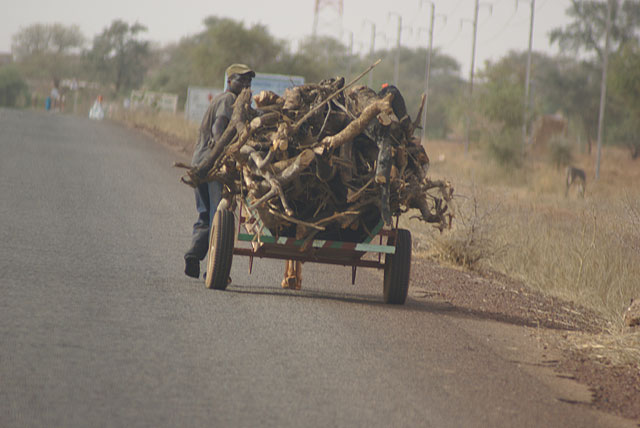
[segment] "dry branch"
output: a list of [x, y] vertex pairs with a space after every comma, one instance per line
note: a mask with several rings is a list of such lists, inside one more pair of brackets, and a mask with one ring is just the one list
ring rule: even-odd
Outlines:
[[[390, 225], [392, 216], [398, 216], [410, 209], [418, 209], [420, 219], [434, 224], [441, 230], [449, 225], [448, 205], [454, 190], [447, 181], [431, 181], [426, 176], [429, 160], [424, 149], [412, 136], [419, 123], [419, 118], [413, 123], [404, 116], [399, 121], [394, 109], [394, 97], [402, 97], [398, 92], [379, 95], [366, 86], [353, 86], [359, 79], [377, 65], [379, 60], [346, 86], [342, 78], [329, 79], [316, 84], [307, 84], [290, 89], [281, 97], [272, 92], [262, 92], [253, 98], [260, 111], [251, 109], [251, 93], [246, 89], [237, 97], [229, 125], [221, 138], [226, 147], [218, 157], [211, 156], [195, 167], [175, 162], [175, 166], [188, 169], [182, 180], [193, 187], [205, 181], [217, 180], [224, 184], [224, 193], [230, 207], [235, 197], [246, 199], [265, 227], [276, 235], [292, 236], [310, 242], [314, 238], [360, 241], [370, 234], [381, 218]], [[428, 194], [434, 189], [441, 191], [437, 198]]]
[[378, 100], [366, 107], [360, 116], [354, 120], [342, 131], [340, 133], [333, 136], [327, 136], [322, 141], [323, 144], [332, 148], [337, 148], [348, 142], [352, 141], [357, 135], [361, 134], [371, 121], [374, 118], [379, 114], [386, 111], [391, 110], [391, 102], [393, 99], [393, 94], [389, 93], [385, 98]]

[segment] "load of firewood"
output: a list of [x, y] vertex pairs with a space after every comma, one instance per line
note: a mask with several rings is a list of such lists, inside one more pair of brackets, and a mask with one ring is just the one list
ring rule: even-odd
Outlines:
[[[393, 218], [413, 208], [420, 212], [417, 217], [442, 229], [450, 227], [451, 215], [446, 212], [454, 190], [448, 182], [431, 180], [426, 176], [429, 159], [419, 140], [413, 137], [419, 121], [412, 122], [407, 114], [402, 96], [395, 87], [387, 87], [378, 93], [365, 86], [345, 85], [344, 78], [334, 78], [288, 89], [282, 97], [270, 91], [262, 91], [253, 98], [257, 108], [253, 109], [250, 89], [243, 90], [236, 100], [231, 120], [222, 137], [225, 149], [218, 157], [205, 159], [198, 165], [175, 164], [188, 170], [181, 180], [194, 187], [201, 183], [215, 180], [223, 183], [223, 198], [231, 209], [240, 198], [272, 234], [303, 239], [333, 239], [347, 241], [363, 241], [382, 219], [389, 226]], [[415, 117], [420, 118], [425, 97]]]

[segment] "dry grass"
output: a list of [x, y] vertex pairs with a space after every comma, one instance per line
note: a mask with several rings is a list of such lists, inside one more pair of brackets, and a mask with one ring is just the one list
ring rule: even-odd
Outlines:
[[614, 365], [632, 365], [640, 368], [640, 331], [624, 328], [623, 315], [632, 298], [640, 299], [640, 187], [640, 163], [631, 160], [628, 152], [614, 148], [604, 148], [599, 180], [595, 181], [595, 156], [579, 155], [574, 158], [575, 165], [584, 169], [587, 175], [586, 197], [582, 199], [573, 190], [565, 199], [564, 174], [549, 164], [548, 158], [530, 161], [520, 173], [506, 172], [488, 160], [480, 150], [473, 150], [465, 156], [462, 144], [429, 142], [426, 148], [432, 162], [430, 173], [433, 177], [451, 180], [456, 189], [455, 218], [452, 230], [441, 234], [425, 224], [415, 221], [403, 221], [414, 233], [417, 248], [416, 255], [428, 256], [467, 268], [490, 268], [522, 281], [535, 289], [581, 304], [602, 314], [606, 334], [596, 335], [573, 333], [567, 334], [565, 346], [585, 351], [595, 360]]
[[175, 114], [164, 112], [156, 112], [148, 110], [126, 110], [118, 108], [111, 110], [110, 115], [111, 119], [125, 123], [130, 126], [143, 129], [157, 136], [161, 136], [165, 138], [177, 141], [186, 151], [191, 152], [198, 136], [198, 124], [188, 121], [181, 113]]
[[608, 334], [592, 335], [570, 331], [567, 335], [568, 344], [570, 348], [581, 350], [585, 351], [598, 361], [604, 364], [615, 366], [634, 366], [640, 370], [640, 332], [619, 332], [615, 334]]
[[430, 252], [426, 251], [424, 242], [419, 246], [423, 253], [468, 267], [480, 266], [490, 268], [522, 280], [536, 289], [565, 298], [596, 310], [607, 319], [609, 331], [621, 331], [623, 324], [622, 316], [632, 297], [640, 297], [640, 192], [637, 188], [640, 166], [632, 161], [626, 152], [611, 147], [604, 150], [599, 181], [594, 182], [593, 160], [584, 155], [576, 157], [576, 164], [586, 170], [588, 178], [586, 199], [581, 199], [573, 192], [564, 198], [564, 174], [541, 160], [533, 162], [520, 172], [505, 172], [485, 159], [479, 150], [465, 155], [460, 144], [429, 142], [426, 147], [432, 161], [431, 176], [450, 179], [454, 184], [458, 197], [454, 206], [456, 218], [453, 230], [441, 235], [428, 227], [414, 222], [410, 226], [418, 240], [429, 242]]
[[489, 204], [481, 189], [473, 184], [468, 195], [458, 195], [451, 204], [455, 215], [455, 227], [443, 234], [436, 234], [424, 229], [424, 225], [416, 221], [411, 222], [408, 228], [416, 233], [419, 249], [425, 254], [440, 261], [467, 268], [472, 268], [482, 262], [490, 260], [506, 250], [505, 246], [494, 239], [496, 233], [503, 227], [504, 218], [501, 214], [502, 208], [500, 204]]

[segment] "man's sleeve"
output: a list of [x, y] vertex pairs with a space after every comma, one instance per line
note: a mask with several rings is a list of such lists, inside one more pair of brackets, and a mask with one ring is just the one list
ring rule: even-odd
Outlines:
[[220, 103], [216, 111], [216, 118], [221, 117], [225, 117], [230, 121], [233, 111], [233, 105], [235, 101], [236, 97], [232, 93], [228, 93]]

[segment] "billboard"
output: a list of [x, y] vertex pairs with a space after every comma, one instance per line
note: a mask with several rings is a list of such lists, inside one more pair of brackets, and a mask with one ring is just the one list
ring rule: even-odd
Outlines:
[[[300, 76], [295, 76], [276, 74], [260, 73], [256, 73], [256, 75], [252, 80], [251, 88], [254, 95], [255, 95], [264, 90], [272, 91], [281, 96], [284, 95], [284, 91], [288, 88], [304, 84], [304, 77]], [[226, 83], [227, 79], [225, 74], [225, 91], [226, 89]]]
[[[185, 106], [185, 117], [194, 122], [200, 122], [202, 119], [210, 103], [211, 99], [226, 89], [226, 83], [227, 79], [225, 74], [224, 85], [224, 89], [189, 86]], [[304, 77], [277, 74], [261, 73], [256, 73], [255, 79], [252, 79], [251, 91], [255, 95], [264, 90], [272, 91], [279, 95], [283, 96], [285, 89], [304, 84]]]
[[199, 87], [195, 86], [188, 86], [187, 98], [185, 104], [185, 118], [191, 121], [198, 123], [201, 121], [211, 101], [215, 96], [224, 90], [217, 88]]

